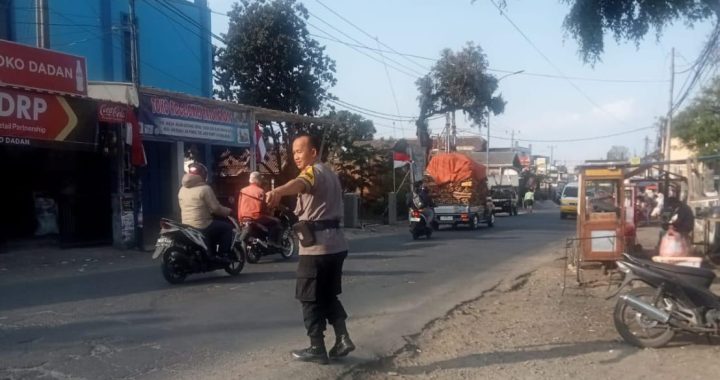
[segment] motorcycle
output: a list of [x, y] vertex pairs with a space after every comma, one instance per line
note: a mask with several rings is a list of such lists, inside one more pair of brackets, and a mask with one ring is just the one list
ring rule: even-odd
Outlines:
[[625, 277], [620, 287], [612, 297], [621, 293], [623, 289], [637, 281], [645, 286], [634, 288], [619, 297], [615, 306], [613, 318], [616, 329], [626, 342], [642, 348], [653, 348], [662, 347], [672, 340], [677, 332], [720, 336], [720, 297], [709, 290], [716, 276], [713, 271], [707, 269], [657, 263], [640, 259], [624, 254], [623, 260], [617, 262], [618, 267]]
[[163, 275], [167, 282], [174, 284], [182, 283], [189, 274], [209, 272], [222, 269], [232, 276], [237, 276], [242, 271], [245, 261], [245, 256], [242, 249], [240, 235], [241, 227], [234, 218], [228, 217], [234, 226], [231, 253], [228, 258], [231, 263], [224, 263], [212, 258], [209, 253], [209, 242], [203, 233], [197, 229], [169, 219], [161, 219], [161, 230], [152, 259], [162, 258], [161, 267]]
[[284, 206], [280, 205], [276, 210], [275, 216], [280, 222], [280, 231], [279, 236], [274, 239], [270, 239], [270, 232], [267, 227], [253, 220], [244, 220], [241, 222], [242, 230], [239, 240], [243, 251], [248, 262], [253, 264], [258, 262], [262, 257], [275, 254], [279, 254], [285, 260], [290, 259], [298, 251], [298, 241], [292, 230], [292, 226], [297, 222], [297, 218], [291, 210]]
[[[434, 212], [430, 209], [419, 209], [415, 207], [411, 207], [409, 211], [409, 227], [413, 240], [418, 240], [420, 236], [426, 236], [427, 240], [431, 238], [434, 229], [437, 230], [438, 228], [437, 224], [434, 220]], [[426, 212], [432, 215], [429, 218], [426, 214]]]

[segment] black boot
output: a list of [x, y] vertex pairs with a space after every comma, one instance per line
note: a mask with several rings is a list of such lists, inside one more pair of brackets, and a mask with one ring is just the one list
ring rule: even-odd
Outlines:
[[300, 361], [307, 362], [311, 362], [321, 364], [329, 364], [328, 354], [324, 345], [312, 345], [305, 349], [293, 351], [292, 354], [294, 358]]
[[336, 342], [329, 352], [329, 358], [338, 358], [347, 356], [350, 352], [354, 351], [356, 347], [350, 338], [348, 334], [344, 334], [336, 337]]

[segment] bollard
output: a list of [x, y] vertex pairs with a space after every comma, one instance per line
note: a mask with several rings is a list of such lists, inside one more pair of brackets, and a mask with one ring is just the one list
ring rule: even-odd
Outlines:
[[397, 193], [391, 192], [388, 195], [388, 221], [389, 225], [395, 225], [397, 222]]

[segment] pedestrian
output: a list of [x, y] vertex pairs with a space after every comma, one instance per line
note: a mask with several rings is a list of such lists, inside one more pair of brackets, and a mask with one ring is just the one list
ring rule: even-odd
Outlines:
[[533, 213], [534, 199], [534, 192], [532, 188], [531, 188], [525, 193], [524, 200], [524, 207], [529, 210], [530, 215], [531, 214]]
[[[348, 252], [348, 244], [339, 225], [343, 215], [342, 190], [338, 176], [326, 165], [320, 162], [319, 151], [320, 144], [312, 136], [302, 135], [293, 140], [293, 156], [300, 173], [299, 177], [265, 194], [268, 205], [272, 207], [278, 204], [283, 196], [297, 195], [296, 215], [300, 221], [293, 227], [300, 241], [299, 259], [296, 284], [296, 298], [301, 302], [304, 322], [310, 341], [310, 347], [291, 352], [297, 360], [324, 364], [328, 364], [330, 358], [346, 357], [355, 347], [349, 336], [346, 326], [347, 313], [337, 296], [341, 294], [342, 272], [343, 264]], [[332, 325], [335, 333], [336, 341], [328, 353], [325, 346], [324, 337], [326, 322]]]

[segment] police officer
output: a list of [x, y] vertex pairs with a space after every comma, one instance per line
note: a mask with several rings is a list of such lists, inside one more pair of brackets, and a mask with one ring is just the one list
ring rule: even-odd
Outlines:
[[[347, 356], [355, 347], [348, 334], [345, 322], [347, 318], [347, 314], [337, 296], [341, 293], [342, 271], [343, 264], [348, 252], [348, 246], [340, 226], [340, 221], [343, 216], [342, 191], [338, 176], [327, 166], [319, 161], [319, 142], [309, 135], [301, 135], [293, 141], [293, 154], [295, 163], [301, 172], [297, 178], [267, 193], [266, 198], [268, 206], [275, 207], [283, 196], [297, 195], [297, 206], [295, 212], [299, 220], [296, 231], [300, 240], [299, 263], [297, 272], [296, 297], [301, 303], [304, 321], [310, 341], [310, 347], [291, 352], [297, 360], [326, 364], [330, 361], [327, 357], [336, 358]], [[336, 338], [335, 344], [328, 353], [324, 343], [324, 333], [326, 326], [326, 321], [333, 326]]]

